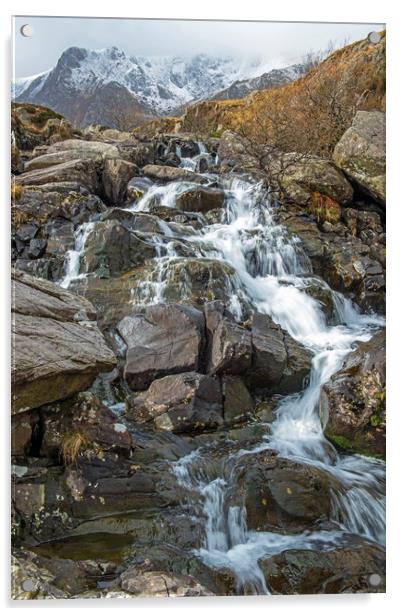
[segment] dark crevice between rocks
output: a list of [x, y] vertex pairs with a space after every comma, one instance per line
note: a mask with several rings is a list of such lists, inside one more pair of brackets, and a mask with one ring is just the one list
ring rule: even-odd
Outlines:
[[45, 426], [43, 417], [42, 413], [39, 413], [39, 417], [37, 423], [36, 421], [32, 427], [31, 439], [27, 449], [27, 456], [30, 457], [39, 458], [40, 456], [44, 434]]

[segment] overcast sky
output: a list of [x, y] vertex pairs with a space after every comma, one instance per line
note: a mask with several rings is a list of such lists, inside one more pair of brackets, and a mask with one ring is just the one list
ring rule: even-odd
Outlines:
[[[115, 45], [130, 55], [189, 55], [200, 53], [246, 57], [261, 57], [275, 67], [297, 62], [307, 51], [325, 49], [330, 39], [339, 45], [366, 37], [370, 31], [383, 29], [381, 24], [344, 24], [243, 22], [185, 21], [53, 17], [16, 17], [15, 22], [15, 77], [27, 76], [45, 71], [55, 65], [60, 55], [67, 47], [74, 46], [98, 49]], [[34, 33], [31, 39], [20, 35], [20, 27], [25, 24], [33, 25]]]

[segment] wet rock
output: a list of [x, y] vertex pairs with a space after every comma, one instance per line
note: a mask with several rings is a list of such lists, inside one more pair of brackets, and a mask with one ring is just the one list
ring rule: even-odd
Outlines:
[[320, 270], [324, 249], [322, 238], [316, 222], [308, 218], [304, 215], [283, 214], [281, 221], [286, 227], [290, 233], [296, 235], [300, 240], [303, 249], [317, 270]]
[[374, 311], [378, 313], [385, 313], [385, 280], [383, 268], [379, 262], [369, 257], [369, 247], [365, 245], [359, 240], [356, 239], [324, 247], [324, 256], [321, 266], [323, 275], [331, 287], [349, 295], [366, 311]]
[[346, 358], [342, 367], [323, 387], [321, 393], [320, 407], [322, 419], [326, 436], [341, 448], [370, 455], [385, 456], [385, 428], [386, 424], [385, 403], [385, 331], [379, 331], [367, 342], [359, 343], [357, 349]]
[[233, 282], [235, 271], [229, 264], [218, 260], [205, 258], [206, 259], [188, 258], [178, 258], [171, 261], [168, 265], [166, 273], [166, 286], [164, 290], [164, 296], [168, 302], [185, 302], [201, 308], [205, 302], [217, 299], [229, 302], [234, 287]]
[[169, 226], [164, 224], [158, 217], [144, 212], [133, 212], [129, 210], [125, 210], [120, 208], [108, 208], [105, 213], [100, 216], [101, 220], [113, 220], [118, 221], [129, 230], [143, 233], [162, 234], [170, 231]]
[[180, 155], [184, 158], [189, 157], [191, 158], [195, 156], [200, 153], [200, 149], [198, 143], [190, 139], [182, 138], [176, 141], [170, 141], [170, 147], [176, 148], [177, 145], [180, 149]]
[[127, 186], [129, 181], [138, 171], [137, 165], [118, 158], [116, 159], [108, 159], [104, 161], [102, 175], [102, 181], [104, 194], [108, 202], [115, 205], [119, 205], [125, 201], [127, 193]]
[[149, 189], [152, 185], [152, 181], [148, 178], [144, 177], [134, 177], [128, 182], [127, 189], [127, 200], [134, 202], [138, 201]]
[[305, 530], [306, 525], [312, 526], [322, 521], [329, 520], [331, 508], [331, 488], [330, 481], [324, 473], [315, 467], [298, 463], [278, 457], [275, 453], [268, 450], [251, 456], [247, 456], [234, 471], [236, 477], [234, 491], [232, 495], [233, 503], [246, 508], [248, 529], [269, 531], [281, 529], [294, 532]]
[[200, 311], [186, 306], [158, 304], [148, 307], [144, 313], [125, 318], [118, 324], [118, 331], [127, 346], [126, 364], [124, 370], [124, 376], [131, 389], [146, 389], [153, 379], [166, 375], [194, 370], [198, 371], [204, 336], [204, 317]]
[[73, 280], [69, 287], [70, 290], [88, 299], [95, 307], [98, 314], [98, 323], [102, 330], [109, 327], [115, 327], [120, 320], [124, 317], [132, 314], [133, 298], [135, 293], [140, 289], [144, 282], [152, 272], [152, 260], [121, 275], [114, 277], [100, 277], [93, 275]]
[[378, 111], [357, 111], [351, 127], [346, 131], [334, 149], [333, 158], [336, 164], [364, 191], [371, 197], [385, 206], [385, 168], [386, 164], [385, 157], [385, 113]]
[[41, 564], [39, 565], [34, 563], [34, 554], [26, 550], [16, 550], [11, 559], [11, 596], [13, 600], [52, 599], [68, 598], [68, 594], [56, 587], [54, 583], [56, 577], [47, 569]]
[[58, 589], [70, 596], [76, 596], [91, 589], [95, 589], [100, 585], [110, 585], [117, 578], [122, 569], [116, 562], [108, 562], [103, 556], [96, 560], [76, 560], [64, 558], [58, 558], [56, 554], [52, 554], [50, 558], [40, 554], [32, 553], [32, 560], [38, 567], [46, 569], [54, 576], [53, 583]]
[[195, 579], [189, 576], [185, 576], [162, 571], [140, 572], [134, 567], [124, 572], [121, 576], [121, 587], [126, 591], [137, 597], [188, 597], [211, 596], [214, 594], [204, 587]]
[[74, 225], [72, 222], [68, 222], [63, 219], [56, 218], [55, 220], [51, 220], [46, 226], [47, 243], [46, 246], [46, 254], [53, 256], [61, 255], [64, 257], [67, 251], [74, 249], [75, 242], [74, 231]]
[[253, 313], [251, 330], [253, 353], [252, 366], [249, 376], [249, 383], [254, 387], [275, 390], [276, 393], [290, 393], [299, 391], [303, 388], [303, 384], [310, 371], [312, 354], [309, 350], [299, 344], [267, 315]]
[[188, 212], [184, 212], [176, 208], [172, 208], [167, 206], [159, 205], [152, 205], [149, 209], [149, 213], [156, 216], [162, 220], [168, 222], [174, 222], [189, 225], [196, 228], [200, 228], [199, 218], [196, 213], [192, 214]]
[[322, 551], [313, 548], [309, 549], [290, 549], [278, 554], [260, 560], [259, 565], [263, 572], [268, 587], [273, 594], [325, 594], [385, 592], [385, 553], [381, 548], [368, 542], [349, 537], [348, 544], [343, 547]]
[[189, 212], [198, 212], [205, 213], [211, 210], [223, 207], [224, 200], [225, 198], [223, 190], [216, 188], [197, 188], [185, 192], [179, 195], [176, 200], [176, 205], [178, 209]]
[[197, 432], [207, 429], [215, 428], [223, 423], [222, 398], [221, 385], [218, 378], [192, 372], [187, 372], [176, 375], [170, 375], [154, 381], [145, 393], [131, 398], [129, 414], [135, 421], [149, 421], [154, 420], [155, 427], [160, 430], [172, 431], [177, 433], [186, 432]]
[[204, 308], [208, 338], [208, 371], [212, 374], [243, 374], [250, 368], [252, 352], [250, 331], [239, 325], [225, 308], [223, 303], [219, 301], [207, 303]]
[[242, 378], [238, 376], [226, 375], [222, 377], [222, 386], [223, 400], [224, 418], [225, 424], [229, 425], [238, 423], [239, 421], [243, 421], [252, 415], [254, 410], [254, 402]]
[[145, 259], [152, 259], [155, 255], [155, 250], [153, 246], [145, 241], [143, 237], [132, 232], [116, 220], [95, 221], [86, 239], [84, 252], [80, 262], [80, 271], [86, 273], [94, 272], [97, 276], [106, 277], [118, 275], [144, 263]]
[[16, 177], [16, 183], [21, 186], [26, 186], [41, 185], [56, 182], [72, 182], [87, 188], [90, 192], [99, 193], [100, 187], [97, 171], [97, 164], [94, 160], [77, 159], [42, 169], [37, 169], [26, 172]]
[[144, 175], [152, 179], [165, 182], [176, 181], [186, 181], [201, 184], [207, 183], [207, 180], [203, 177], [187, 169], [160, 165], [154, 165], [148, 164], [143, 167], [142, 171]]
[[85, 392], [77, 395], [75, 399], [48, 406], [42, 407], [41, 412], [40, 428], [42, 432], [40, 446], [40, 455], [57, 460], [64, 460], [67, 464], [76, 461], [71, 458], [80, 454], [98, 453], [102, 451], [115, 451], [128, 456], [133, 445], [128, 429], [93, 393]]
[[15, 260], [14, 265], [16, 269], [38, 278], [42, 278], [54, 282], [60, 281], [64, 274], [64, 256], [60, 255], [55, 257], [46, 257], [34, 259], [25, 259], [19, 258]]
[[199, 173], [204, 173], [208, 172], [209, 168], [209, 162], [207, 158], [203, 156], [200, 156], [197, 161], [196, 168], [196, 172]]
[[116, 362], [113, 352], [108, 348], [102, 335], [94, 322], [96, 315], [93, 307], [88, 301], [62, 289], [49, 282], [31, 277], [14, 269], [12, 273], [13, 287], [13, 331], [14, 349], [12, 371], [13, 394], [12, 413], [18, 413], [69, 396], [88, 387], [99, 372], [111, 370]]

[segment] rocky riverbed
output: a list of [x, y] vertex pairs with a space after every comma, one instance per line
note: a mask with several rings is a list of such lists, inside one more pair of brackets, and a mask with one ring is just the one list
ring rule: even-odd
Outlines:
[[[159, 135], [142, 140], [127, 133], [96, 128], [78, 133], [57, 117], [31, 135], [21, 111], [14, 137], [12, 227], [13, 294], [12, 517], [13, 541], [13, 595], [20, 598], [174, 596], [367, 592], [385, 591], [384, 519], [385, 477], [385, 221], [383, 113], [360, 111], [336, 148], [333, 161], [308, 157], [289, 166], [280, 194], [268, 185], [265, 173], [245, 151], [240, 137], [229, 131], [201, 142], [192, 134]], [[34, 580], [28, 591], [22, 582]]]

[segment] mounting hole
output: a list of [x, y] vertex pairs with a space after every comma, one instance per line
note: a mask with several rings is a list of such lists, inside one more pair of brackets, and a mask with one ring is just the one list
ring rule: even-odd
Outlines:
[[372, 586], [376, 587], [380, 585], [382, 580], [381, 576], [378, 574], [371, 574], [369, 578], [369, 581]]
[[368, 41], [373, 44], [377, 44], [381, 39], [381, 37], [379, 33], [375, 31], [368, 33]]
[[34, 580], [30, 579], [25, 579], [27, 580], [23, 580], [22, 585], [21, 583], [22, 590], [26, 592], [30, 592], [34, 590], [36, 587], [36, 583]]
[[32, 37], [34, 32], [34, 31], [33, 27], [29, 24], [24, 24], [26, 25], [21, 26], [20, 30], [21, 34], [25, 37]]

